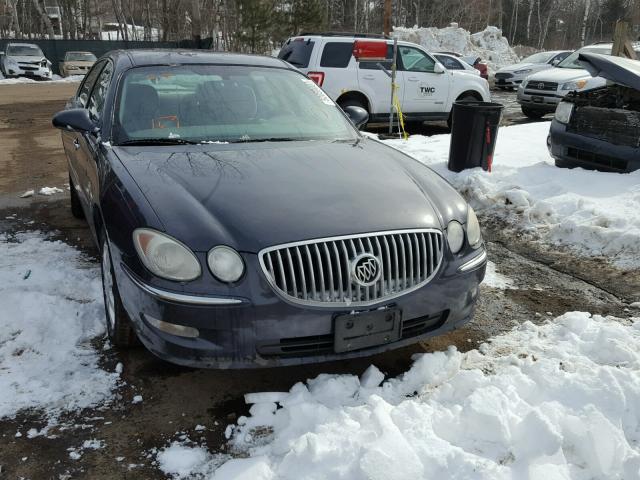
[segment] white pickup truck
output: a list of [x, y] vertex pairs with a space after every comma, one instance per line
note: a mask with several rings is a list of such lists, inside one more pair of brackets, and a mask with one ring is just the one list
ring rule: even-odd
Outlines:
[[[389, 122], [391, 83], [389, 76], [379, 67], [378, 62], [390, 70], [394, 41], [380, 36], [345, 34], [302, 34], [287, 40], [280, 51], [278, 57], [288, 62], [306, 74], [322, 88], [341, 107], [352, 105], [359, 106], [369, 111], [369, 122]], [[460, 100], [490, 101], [489, 85], [485, 79], [464, 70], [448, 70], [431, 54], [419, 45], [398, 40], [397, 73], [398, 96], [406, 121], [428, 121], [449, 120], [453, 102]], [[352, 54], [354, 41], [363, 38], [387, 43], [387, 60], [383, 62], [367, 61], [358, 62]]]

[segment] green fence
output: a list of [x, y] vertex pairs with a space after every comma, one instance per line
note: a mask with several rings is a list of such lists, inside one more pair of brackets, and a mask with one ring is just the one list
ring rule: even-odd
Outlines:
[[[152, 48], [194, 48], [195, 44], [190, 40], [184, 40], [176, 42], [140, 41], [108, 40], [57, 40], [37, 39], [39, 40], [0, 39], [0, 52], [5, 51], [5, 47], [7, 43], [15, 42], [36, 44], [41, 48], [44, 54], [52, 63], [52, 68], [54, 73], [59, 74], [59, 62], [62, 62], [67, 51], [86, 51], [94, 53], [98, 57], [112, 50], [123, 49]], [[204, 39], [199, 44], [200, 48], [208, 48], [211, 44], [210, 39]]]

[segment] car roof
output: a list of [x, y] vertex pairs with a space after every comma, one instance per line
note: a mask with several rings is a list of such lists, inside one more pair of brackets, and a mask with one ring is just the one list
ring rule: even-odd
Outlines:
[[7, 44], [9, 45], [7, 46], [28, 46], [41, 48], [36, 44], [32, 43], [20, 42], [11, 42]]
[[115, 59], [126, 57], [130, 60], [133, 66], [140, 66], [164, 64], [220, 64], [243, 65], [286, 68], [293, 69], [289, 64], [277, 58], [265, 56], [220, 52], [215, 52], [203, 50], [173, 49], [133, 49], [131, 50], [117, 50], [111, 52], [107, 55]]

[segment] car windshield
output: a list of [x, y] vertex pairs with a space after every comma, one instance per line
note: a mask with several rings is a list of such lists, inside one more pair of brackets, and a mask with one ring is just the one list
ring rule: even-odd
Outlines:
[[611, 47], [609, 46], [607, 47], [594, 47], [590, 48], [588, 47], [575, 51], [556, 66], [560, 68], [585, 69], [578, 61], [578, 57], [580, 53], [595, 53], [605, 55], [611, 55]]
[[523, 59], [520, 63], [529, 63], [540, 64], [548, 62], [554, 55], [555, 57], [555, 52], [538, 52]]
[[13, 45], [8, 47], [7, 54], [11, 56], [35, 56], [42, 57], [43, 53], [39, 47], [30, 45]]
[[312, 81], [299, 73], [290, 70], [252, 66], [206, 65], [165, 66], [140, 67], [129, 70], [122, 81], [116, 110], [115, 143], [122, 143], [139, 141], [165, 143], [169, 141], [189, 143], [307, 140], [357, 140], [358, 133], [332, 100]]
[[68, 52], [65, 57], [65, 61], [77, 61], [96, 62], [96, 57], [93, 53], [76, 52]]

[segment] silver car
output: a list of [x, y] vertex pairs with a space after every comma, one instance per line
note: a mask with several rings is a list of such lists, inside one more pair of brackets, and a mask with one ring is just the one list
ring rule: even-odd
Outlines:
[[44, 79], [52, 79], [52, 74], [51, 63], [44, 55], [41, 49], [36, 44], [22, 43], [8, 43], [0, 61], [0, 69], [3, 75], [8, 78], [21, 76], [30, 77], [36, 77]]
[[563, 51], [555, 51], [539, 52], [524, 58], [521, 62], [501, 68], [495, 73], [495, 86], [501, 89], [507, 89], [516, 88], [529, 76], [535, 73], [552, 68], [558, 64], [572, 53], [564, 49]]

